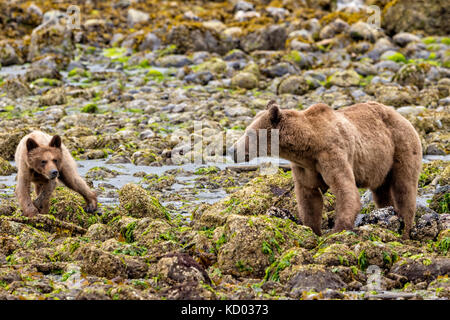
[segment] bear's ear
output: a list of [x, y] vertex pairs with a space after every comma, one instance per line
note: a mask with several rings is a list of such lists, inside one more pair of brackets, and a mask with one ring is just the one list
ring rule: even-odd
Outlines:
[[49, 144], [50, 147], [60, 148], [61, 146], [61, 139], [59, 135], [54, 135], [56, 136], [53, 136]]
[[277, 125], [279, 122], [281, 118], [281, 111], [277, 104], [272, 104], [269, 108], [268, 110], [269, 114], [269, 118], [271, 122], [272, 125]]
[[40, 147], [39, 146], [35, 140], [31, 138], [28, 138], [27, 142], [26, 140], [27, 151], [29, 152], [36, 148]]

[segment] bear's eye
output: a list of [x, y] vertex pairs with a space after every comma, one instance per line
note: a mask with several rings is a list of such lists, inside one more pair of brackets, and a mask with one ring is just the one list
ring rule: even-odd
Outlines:
[[47, 163], [47, 161], [46, 160], [42, 160], [41, 163], [42, 165], [46, 165]]
[[53, 161], [56, 165], [58, 162], [58, 160], [57, 159], [53, 159]]

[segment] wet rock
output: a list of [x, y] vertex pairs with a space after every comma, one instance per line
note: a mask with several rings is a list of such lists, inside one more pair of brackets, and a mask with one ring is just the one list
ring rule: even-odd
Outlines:
[[439, 232], [439, 215], [436, 213], [426, 213], [417, 219], [416, 223], [411, 230], [411, 238], [415, 240], [423, 241], [430, 240], [434, 240], [437, 236]]
[[418, 0], [406, 1], [408, 0], [401, 0], [399, 1], [391, 2], [384, 8], [382, 18], [382, 26], [389, 34], [393, 34], [404, 31], [408, 32], [416, 30], [422, 30], [426, 33], [436, 35], [446, 35], [446, 31], [450, 29], [450, 23], [447, 15], [443, 14], [447, 9], [447, 4], [445, 0], [441, 0], [429, 2], [425, 2]]
[[168, 217], [165, 208], [161, 206], [161, 205], [157, 199], [149, 195], [144, 189], [137, 185], [129, 183], [120, 189], [119, 194], [120, 209], [123, 214], [138, 218], [150, 217], [166, 219]]
[[355, 254], [358, 259], [358, 264], [361, 269], [364, 270], [371, 266], [377, 266], [381, 268], [390, 268], [399, 258], [398, 253], [388, 245], [379, 241], [372, 241], [370, 240], [359, 243], [354, 246], [354, 250]]
[[152, 149], [146, 149], [142, 150], [139, 150], [132, 154], [131, 159], [132, 163], [133, 163], [140, 166], [145, 165], [147, 166], [152, 164], [153, 163], [161, 161], [163, 159]]
[[284, 79], [279, 83], [277, 92], [279, 94], [290, 93], [288, 94], [302, 95], [308, 92], [309, 88], [309, 84], [308, 83], [304, 77], [300, 76], [292, 75], [294, 76], [289, 76]]
[[376, 224], [395, 232], [399, 232], [402, 224], [401, 220], [395, 212], [393, 207], [387, 207], [371, 211], [370, 213], [364, 214], [359, 214], [355, 221], [355, 227], [357, 227], [369, 224]]
[[396, 86], [392, 85], [379, 85], [375, 90], [375, 96], [378, 102], [388, 105], [392, 106], [397, 107], [414, 104], [417, 93], [409, 88]]
[[0, 176], [8, 176], [16, 172], [17, 170], [7, 161], [1, 157], [0, 158]]
[[132, 28], [137, 24], [144, 23], [148, 22], [150, 19], [150, 17], [148, 13], [139, 10], [133, 9], [129, 9], [127, 13], [127, 22], [129, 27]]
[[314, 247], [317, 243], [316, 237], [308, 227], [300, 226], [289, 220], [284, 220], [272, 217], [262, 216], [254, 216], [250, 217], [235, 215], [230, 215], [224, 227], [224, 243], [218, 250], [218, 266], [225, 273], [238, 276], [247, 275], [262, 276], [265, 270], [285, 249], [297, 246], [308, 248]]

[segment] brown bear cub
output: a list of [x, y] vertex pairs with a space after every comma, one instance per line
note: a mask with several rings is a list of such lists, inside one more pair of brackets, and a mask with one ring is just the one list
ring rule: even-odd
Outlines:
[[[78, 175], [76, 163], [68, 150], [62, 143], [61, 138], [57, 135], [52, 137], [40, 131], [34, 131], [27, 135], [20, 141], [15, 154], [16, 165], [18, 169], [16, 193], [17, 198], [24, 215], [30, 217], [34, 216], [39, 213], [44, 214], [48, 213], [50, 205], [50, 197], [56, 186], [57, 179], [58, 180], [83, 196], [87, 204], [86, 209], [87, 212], [94, 212], [97, 208], [97, 196], [88, 186], [84, 180]], [[37, 197], [34, 201], [31, 200], [30, 191], [30, 186], [32, 182], [34, 184]]]
[[361, 208], [358, 188], [370, 188], [377, 207], [393, 206], [404, 222], [404, 238], [409, 238], [409, 233], [413, 223], [416, 206], [416, 196], [422, 160], [422, 150], [419, 136], [411, 124], [392, 108], [375, 102], [359, 103], [336, 111], [324, 104], [315, 104], [303, 111], [281, 109], [271, 100], [266, 110], [259, 112], [247, 129], [243, 137], [236, 142], [231, 151], [236, 162], [239, 155], [244, 154], [247, 161], [259, 154], [260, 140], [257, 144], [257, 152], [250, 155], [249, 136], [257, 134], [262, 129], [267, 129], [267, 145], [263, 149], [271, 153], [271, 129], [278, 129], [279, 141], [279, 156], [291, 162], [300, 219], [316, 233], [320, 235], [323, 203], [322, 194], [329, 189], [336, 197], [336, 219], [333, 231], [352, 230], [355, 219]]

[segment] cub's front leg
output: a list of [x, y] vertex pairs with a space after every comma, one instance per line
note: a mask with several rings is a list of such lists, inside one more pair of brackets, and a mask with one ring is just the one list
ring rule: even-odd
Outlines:
[[19, 172], [18, 176], [18, 180], [15, 192], [20, 206], [24, 216], [31, 217], [36, 216], [39, 212], [33, 203], [31, 198], [30, 191], [31, 178], [27, 175], [23, 173]]
[[37, 209], [38, 209], [40, 214], [48, 214], [50, 206], [50, 199], [53, 192], [56, 186], [56, 182], [55, 180], [51, 180], [46, 183], [41, 184], [37, 184], [35, 189], [36, 191], [37, 197], [33, 202], [33, 203]]

